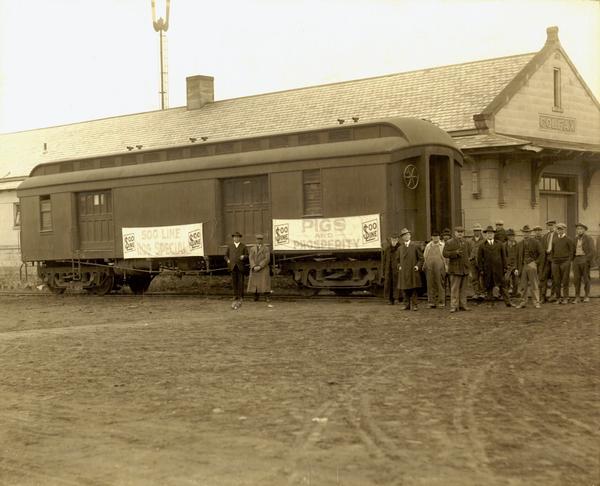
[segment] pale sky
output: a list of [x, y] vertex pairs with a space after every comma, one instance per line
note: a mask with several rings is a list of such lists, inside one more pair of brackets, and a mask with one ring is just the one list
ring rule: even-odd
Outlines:
[[[272, 0], [172, 0], [168, 39], [169, 107], [185, 105], [185, 77], [198, 74], [214, 76], [216, 100], [472, 61], [538, 51], [545, 43], [547, 26], [558, 26], [561, 44], [595, 95], [600, 100], [600, 0]], [[0, 133], [11, 132], [160, 109], [158, 37], [151, 25], [151, 0], [0, 0]], [[164, 0], [157, 0], [157, 16], [164, 16]]]

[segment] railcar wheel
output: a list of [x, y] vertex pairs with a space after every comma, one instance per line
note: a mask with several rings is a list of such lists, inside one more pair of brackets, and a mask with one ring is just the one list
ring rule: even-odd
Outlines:
[[127, 283], [134, 294], [139, 295], [145, 293], [148, 289], [150, 285], [152, 280], [152, 276], [133, 276], [127, 279]]
[[54, 295], [59, 295], [64, 293], [66, 289], [57, 285], [58, 278], [57, 274], [52, 274], [48, 279], [47, 286], [51, 293], [56, 294]]
[[103, 275], [102, 279], [98, 285], [93, 288], [93, 292], [97, 295], [105, 295], [109, 293], [113, 289], [114, 281], [114, 276], [111, 272], [107, 274]]
[[353, 291], [353, 289], [339, 288], [335, 288], [337, 289], [332, 289], [336, 296], [342, 296], [346, 297], [351, 295]]
[[320, 289], [302, 286], [298, 286], [298, 291], [302, 297], [309, 297], [317, 295], [319, 293]]

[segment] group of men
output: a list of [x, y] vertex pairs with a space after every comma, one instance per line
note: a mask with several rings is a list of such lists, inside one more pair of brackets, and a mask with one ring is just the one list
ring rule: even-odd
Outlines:
[[[505, 230], [503, 221], [497, 221], [495, 227], [488, 226], [484, 229], [478, 223], [473, 226], [473, 236], [466, 239], [464, 227], [455, 227], [453, 236], [448, 228], [442, 232], [432, 231], [430, 240], [422, 252], [421, 245], [411, 240], [411, 233], [407, 228], [389, 237], [383, 254], [384, 292], [389, 304], [399, 303], [401, 299], [404, 310], [418, 310], [417, 291], [421, 286], [420, 271], [424, 271], [426, 276], [428, 304], [430, 308], [445, 308], [448, 291], [450, 295], [450, 312], [467, 311], [467, 288], [470, 283], [474, 298], [487, 300], [490, 305], [494, 305], [496, 289], [507, 307], [526, 308], [530, 293], [533, 306], [538, 308], [545, 302], [568, 303], [571, 268], [574, 275], [575, 296], [572, 303], [589, 302], [590, 290], [590, 270], [595, 258], [594, 242], [587, 233], [588, 227], [581, 222], [576, 225], [576, 237], [573, 239], [566, 235], [566, 225], [549, 219], [545, 235], [540, 226], [520, 228], [524, 239], [518, 242], [513, 229]], [[516, 305], [511, 302], [511, 296], [521, 300]]]

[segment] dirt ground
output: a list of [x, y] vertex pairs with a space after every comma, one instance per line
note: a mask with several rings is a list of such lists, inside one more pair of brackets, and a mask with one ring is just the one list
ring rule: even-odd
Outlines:
[[39, 294], [30, 296], [0, 295], [0, 485], [428, 485], [600, 485], [600, 346], [600, 298], [583, 305], [545, 305], [539, 310], [474, 305], [472, 313], [420, 308], [419, 312], [403, 311], [376, 298], [310, 299], [274, 298], [273, 307], [248, 301], [236, 312], [223, 297]]

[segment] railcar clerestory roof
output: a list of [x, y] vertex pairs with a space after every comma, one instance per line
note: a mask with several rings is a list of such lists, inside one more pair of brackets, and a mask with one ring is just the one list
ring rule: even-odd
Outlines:
[[[198, 171], [241, 167], [262, 164], [373, 154], [390, 153], [404, 149], [425, 146], [434, 146], [448, 148], [460, 154], [460, 150], [450, 135], [440, 128], [428, 121], [409, 118], [393, 118], [365, 124], [356, 123], [344, 128], [388, 127], [384, 136], [336, 142], [320, 143], [262, 150], [244, 151], [227, 154], [185, 158], [180, 159], [105, 168], [99, 168], [41, 175], [36, 174], [38, 169], [44, 170], [51, 164], [40, 164], [33, 169], [30, 177], [19, 186], [18, 191], [44, 187], [87, 182]], [[326, 127], [319, 131], [313, 130], [314, 133], [339, 130], [341, 127]], [[296, 135], [309, 132], [295, 132], [288, 135]], [[278, 138], [286, 134], [275, 134]], [[462, 163], [461, 156], [458, 161]]]

